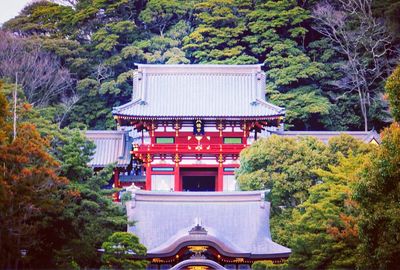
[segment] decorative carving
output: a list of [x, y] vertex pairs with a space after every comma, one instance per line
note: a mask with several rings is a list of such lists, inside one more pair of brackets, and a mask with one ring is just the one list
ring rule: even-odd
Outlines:
[[198, 253], [196, 254], [200, 253], [200, 254], [206, 251], [207, 251], [208, 247], [209, 246], [188, 246], [189, 251], [193, 252], [194, 253]]
[[144, 121], [143, 124], [143, 128], [149, 132], [152, 137], [154, 136], [154, 131], [157, 129], [158, 125], [156, 121], [152, 120], [151, 122], [147, 121]]
[[241, 127], [241, 129], [242, 129], [244, 133], [243, 136], [246, 137], [247, 137], [248, 126], [246, 121], [244, 121]]
[[219, 123], [218, 123], [216, 128], [217, 128], [218, 131], [219, 129], [219, 134], [221, 138], [222, 136], [222, 131], [226, 128], [226, 124], [221, 120], [220, 119]]
[[[206, 266], [189, 266], [188, 269], [191, 270], [207, 270], [210, 269]], [[202, 257], [201, 259], [203, 259]]]
[[202, 120], [198, 119], [196, 121], [195, 119], [193, 130], [193, 134], [196, 136], [200, 136], [204, 135], [204, 124]]
[[182, 126], [180, 122], [177, 120], [176, 120], [174, 125], [174, 129], [176, 133], [176, 137], [178, 137], [179, 133], [179, 129], [180, 130]]
[[199, 135], [195, 136], [195, 137], [198, 142], [198, 143], [195, 149], [198, 151], [202, 150], [203, 148], [202, 144], [199, 142], [202, 140], [203, 136], [198, 136]]
[[178, 165], [181, 160], [181, 157], [177, 152], [174, 156], [174, 161], [176, 164], [177, 167]]
[[203, 235], [208, 233], [202, 225], [202, 222], [200, 218], [196, 218], [195, 221], [195, 225], [189, 232], [190, 235], [195, 234], [203, 234]]
[[219, 154], [217, 158], [218, 163], [219, 161], [220, 166], [222, 166], [223, 162], [224, 164], [225, 158], [223, 154]]

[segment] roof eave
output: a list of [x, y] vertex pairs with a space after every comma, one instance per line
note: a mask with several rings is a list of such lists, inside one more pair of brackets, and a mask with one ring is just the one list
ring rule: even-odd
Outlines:
[[250, 116], [252, 115], [242, 116], [215, 116], [193, 115], [189, 115], [181, 116], [177, 115], [173, 116], [158, 116], [152, 115], [154, 116], [148, 115], [126, 115], [119, 113], [113, 113], [114, 116], [118, 116], [123, 118], [132, 119], [178, 119], [189, 120], [200, 119], [211, 120], [228, 119], [232, 119], [245, 120], [249, 119], [253, 120], [260, 119], [268, 119], [281, 117], [286, 115], [284, 111], [282, 112], [277, 114], [271, 115], [256, 115]]
[[208, 68], [210, 67], [231, 68], [260, 67], [264, 66], [264, 63], [252, 64], [242, 64], [244, 65], [239, 64], [235, 65], [227, 64], [194, 64], [196, 65], [190, 64], [151, 64], [135, 63], [133, 64], [139, 68], [145, 67], [158, 68], [166, 68], [164, 67], [173, 68], [180, 67], [191, 68], [189, 67], [198, 68]]

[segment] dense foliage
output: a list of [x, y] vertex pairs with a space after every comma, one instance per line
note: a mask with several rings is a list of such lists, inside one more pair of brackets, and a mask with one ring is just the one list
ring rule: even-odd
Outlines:
[[355, 190], [355, 199], [360, 205], [360, 220], [359, 224], [361, 244], [360, 249], [362, 256], [360, 256], [360, 266], [364, 269], [397, 269], [399, 264], [400, 246], [399, 241], [400, 233], [398, 229], [400, 225], [400, 211], [399, 207], [400, 199], [400, 128], [399, 123], [396, 122], [382, 132], [382, 144], [375, 158], [368, 163]]
[[400, 120], [400, 66], [398, 66], [391, 75], [386, 82], [385, 88], [387, 93], [391, 111], [395, 121], [399, 122]]
[[124, 231], [127, 221], [122, 207], [111, 201], [111, 190], [101, 189], [108, 183], [112, 173], [111, 167], [95, 173], [86, 165], [94, 151], [94, 144], [86, 140], [79, 131], [66, 128], [59, 129], [57, 125], [46, 119], [49, 112], [32, 109], [29, 104], [24, 103], [23, 93], [19, 92], [19, 100], [16, 107], [17, 123], [15, 140], [13, 136], [13, 120], [5, 93], [9, 94], [10, 85], [5, 84], [0, 94], [1, 111], [0, 120], [2, 127], [0, 135], [0, 160], [1, 164], [0, 189], [0, 268], [11, 269], [20, 267], [45, 268], [63, 267], [69, 269], [76, 266], [99, 267], [101, 263], [97, 249], [114, 231]]
[[248, 190], [269, 189], [269, 198], [271, 202], [272, 214], [270, 223], [273, 239], [279, 243], [290, 247], [292, 251], [289, 261], [289, 265], [298, 269], [355, 268], [357, 261], [357, 248], [359, 244], [358, 229], [359, 208], [353, 199], [353, 188], [359, 181], [359, 176], [375, 147], [371, 145], [367, 145], [346, 134], [332, 139], [326, 145], [314, 138], [305, 138], [297, 139], [274, 136], [259, 140], [241, 153], [241, 166], [237, 174], [241, 188]]
[[[58, 163], [47, 151], [49, 147], [49, 142], [41, 137], [39, 133], [33, 125], [25, 123], [20, 125], [18, 129], [19, 134], [16, 138], [12, 137], [10, 125], [7, 112], [2, 112], [0, 117], [3, 124], [2, 129], [3, 133], [0, 139], [0, 222], [0, 268], [6, 269], [11, 268], [18, 268], [19, 263], [24, 263], [21, 259], [21, 250], [42, 250], [46, 248], [45, 237], [47, 232], [52, 230], [47, 223], [55, 216], [62, 214], [62, 210], [66, 203], [67, 192], [63, 189], [68, 183], [67, 179], [58, 175]], [[1, 93], [0, 100], [5, 109], [7, 109], [7, 102]], [[29, 254], [24, 260], [28, 260], [34, 256]]]
[[319, 168], [329, 163], [329, 158], [327, 148], [323, 143], [314, 138], [305, 138], [298, 141], [292, 138], [286, 138], [274, 135], [265, 140], [262, 139], [255, 142], [251, 147], [244, 149], [241, 153], [241, 166], [238, 172], [238, 180], [242, 190], [257, 190], [270, 189], [269, 198], [274, 207], [293, 207], [298, 205], [306, 200], [308, 196], [308, 190], [311, 186], [315, 185], [318, 178], [313, 170]]
[[399, 263], [400, 245], [398, 240], [400, 236], [399, 232], [400, 220], [399, 206], [400, 200], [400, 136], [399, 113], [400, 109], [399, 98], [399, 90], [400, 80], [398, 67], [389, 78], [386, 84], [386, 88], [390, 105], [396, 122], [382, 132], [382, 144], [375, 158], [371, 160], [365, 167], [361, 175], [361, 179], [355, 189], [355, 200], [360, 204], [360, 219], [359, 226], [361, 243], [360, 246], [360, 268], [367, 269], [371, 268], [380, 269], [394, 269], [398, 267]]
[[[400, 129], [398, 121], [382, 131], [382, 145], [365, 144], [349, 136], [342, 136], [331, 139], [327, 145], [322, 145], [317, 152], [314, 144], [304, 142], [311, 142], [315, 139], [290, 139], [273, 136], [258, 141], [241, 153], [241, 167], [237, 174], [239, 182], [244, 189], [269, 189], [272, 206], [271, 228], [273, 237], [276, 241], [292, 248], [292, 254], [289, 259], [289, 267], [300, 269], [398, 269], [400, 248], [398, 240], [400, 189], [400, 155]], [[392, 111], [397, 121], [399, 77], [397, 68], [386, 82], [387, 94]], [[268, 269], [268, 264], [254, 264], [254, 268]], [[303, 200], [298, 200], [300, 190]], [[284, 189], [281, 183], [285, 183]]]
[[[11, 82], [16, 81], [19, 73], [30, 103], [38, 99], [37, 93], [49, 93], [33, 106], [50, 106], [60, 108], [55, 120], [62, 126], [84, 124], [90, 128], [114, 128], [114, 123], [111, 116], [111, 108], [127, 102], [131, 95], [131, 80], [134, 63], [221, 63], [238, 64], [263, 63], [267, 78], [266, 93], [270, 101], [287, 109], [286, 127], [293, 129], [379, 129], [390, 121], [386, 104], [382, 96], [384, 80], [393, 67], [397, 58], [396, 50], [399, 40], [395, 30], [398, 24], [398, 17], [388, 16], [392, 11], [385, 6], [370, 0], [354, 1], [335, 0], [328, 3], [324, 1], [264, 0], [251, 1], [227, 0], [151, 0], [147, 1], [133, 0], [106, 1], [102, 0], [52, 1], [34, 1], [23, 9], [20, 14], [3, 25], [2, 29], [14, 33], [14, 38], [2, 33], [0, 60], [0, 76]], [[58, 72], [46, 73], [47, 81], [30, 83], [25, 77], [34, 72], [40, 73], [47, 59], [53, 59], [49, 65], [53, 69], [58, 67]], [[23, 72], [24, 68], [16, 60], [26, 58], [28, 73]], [[27, 58], [32, 52], [40, 56]], [[53, 80], [59, 83], [61, 87], [54, 87]], [[396, 7], [396, 1], [391, 0], [390, 4]]]

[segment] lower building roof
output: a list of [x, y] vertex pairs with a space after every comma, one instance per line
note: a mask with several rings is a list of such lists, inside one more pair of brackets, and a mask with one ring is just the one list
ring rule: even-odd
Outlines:
[[328, 143], [329, 139], [333, 137], [339, 136], [342, 134], [346, 134], [364, 142], [369, 143], [375, 141], [376, 143], [380, 143], [380, 135], [374, 130], [369, 131], [293, 131], [273, 132], [280, 136], [297, 138], [295, 137], [304, 137], [309, 136], [314, 137], [320, 140], [325, 143]]
[[269, 226], [270, 203], [264, 200], [265, 191], [239, 192], [170, 192], [134, 191], [132, 198], [127, 204], [127, 212], [129, 221], [134, 221], [134, 225], [128, 227], [128, 231], [134, 233], [147, 248], [149, 256], [163, 257], [172, 256], [184, 246], [196, 244], [212, 246], [225, 256], [245, 256], [249, 258], [275, 258], [288, 257], [291, 250], [272, 241]]
[[96, 146], [95, 152], [91, 160], [88, 165], [94, 168], [101, 168], [105, 167], [110, 164], [116, 164], [116, 167], [125, 167], [129, 165], [131, 160], [131, 153], [130, 155], [131, 145], [132, 141], [127, 132], [123, 131], [103, 130], [87, 130], [86, 133], [86, 137], [94, 142]]

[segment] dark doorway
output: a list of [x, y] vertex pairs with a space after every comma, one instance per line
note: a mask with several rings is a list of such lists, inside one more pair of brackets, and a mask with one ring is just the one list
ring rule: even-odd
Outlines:
[[183, 191], [215, 191], [215, 176], [182, 176], [182, 187]]

